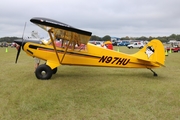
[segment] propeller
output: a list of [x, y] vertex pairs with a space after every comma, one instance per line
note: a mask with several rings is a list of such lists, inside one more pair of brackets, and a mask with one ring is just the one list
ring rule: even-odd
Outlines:
[[14, 42], [19, 45], [17, 46], [16, 44], [16, 47], [18, 51], [17, 52], [16, 59], [15, 63], [17, 63], [18, 58], [21, 51], [22, 41], [24, 40], [20, 39], [18, 39], [14, 40]]
[[23, 39], [26, 26], [26, 21], [24, 27], [24, 28], [22, 36], [22, 39], [17, 39], [13, 41], [18, 44], [17, 50], [18, 49], [16, 57], [16, 59], [15, 63], [17, 63], [19, 56], [19, 55], [21, 51], [21, 49], [23, 45], [24, 39]]

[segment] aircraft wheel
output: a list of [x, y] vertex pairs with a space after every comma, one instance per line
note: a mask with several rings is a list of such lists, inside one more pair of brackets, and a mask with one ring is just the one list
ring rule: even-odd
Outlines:
[[52, 72], [54, 74], [56, 74], [57, 70], [57, 67], [53, 69]]
[[39, 66], [38, 66], [35, 72], [36, 77], [39, 79], [46, 80], [51, 78], [53, 73], [52, 69], [48, 66], [44, 64], [43, 64]]

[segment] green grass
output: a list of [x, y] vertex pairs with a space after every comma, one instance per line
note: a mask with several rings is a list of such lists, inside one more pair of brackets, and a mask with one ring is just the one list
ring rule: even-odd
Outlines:
[[[166, 67], [154, 69], [158, 74], [158, 77], [154, 77], [151, 71], [144, 69], [128, 69], [106, 68], [89, 67], [69, 66], [60, 66], [56, 75], [53, 75], [51, 80], [37, 80], [34, 73], [34, 59], [28, 56], [22, 51], [17, 64], [15, 64], [16, 50], [15, 48], [8, 48], [8, 52], [6, 53], [4, 48], [0, 48], [0, 53], [1, 57], [0, 64], [1, 65], [0, 70], [0, 119], [5, 120], [80, 120], [120, 120], [176, 120], [180, 119], [180, 108], [179, 110], [180, 102], [180, 53], [171, 53], [166, 58]], [[125, 47], [120, 47], [119, 50], [126, 53], [133, 53], [139, 50], [137, 49], [128, 49]], [[116, 46], [115, 50], [117, 50]]]

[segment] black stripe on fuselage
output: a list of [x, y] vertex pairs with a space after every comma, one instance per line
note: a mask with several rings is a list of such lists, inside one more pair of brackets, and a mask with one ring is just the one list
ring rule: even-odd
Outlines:
[[[33, 49], [37, 49], [38, 48], [45, 51], [54, 52], [54, 49], [50, 48], [43, 47], [34, 45], [29, 45], [29, 48]], [[67, 51], [68, 52], [65, 54], [70, 54], [74, 55], [83, 56], [97, 58], [102, 58], [100, 56], [96, 56], [92, 55], [84, 54], [72, 52]], [[65, 51], [66, 50], [57, 50], [58, 53], [64, 53]]]
[[33, 55], [33, 52], [28, 49], [27, 48], [27, 52], [28, 52]]

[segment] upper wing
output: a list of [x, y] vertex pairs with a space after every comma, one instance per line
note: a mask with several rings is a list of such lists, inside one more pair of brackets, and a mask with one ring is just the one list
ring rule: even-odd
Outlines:
[[39, 26], [43, 29], [47, 31], [51, 30], [55, 37], [58, 38], [64, 39], [73, 42], [80, 44], [82, 43], [83, 44], [87, 44], [90, 38], [92, 33], [90, 32], [78, 29], [64, 23], [57, 21], [51, 19], [38, 17], [35, 17], [30, 20], [30, 21]]

